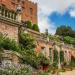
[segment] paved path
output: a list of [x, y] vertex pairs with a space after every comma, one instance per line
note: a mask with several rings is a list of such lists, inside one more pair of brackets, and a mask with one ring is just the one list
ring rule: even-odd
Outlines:
[[75, 75], [75, 70], [71, 71], [68, 71], [60, 74], [63, 75]]

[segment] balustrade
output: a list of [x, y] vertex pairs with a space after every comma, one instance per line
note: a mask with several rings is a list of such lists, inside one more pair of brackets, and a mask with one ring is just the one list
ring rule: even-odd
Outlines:
[[13, 20], [16, 20], [16, 12], [12, 11], [11, 11], [5, 7], [1, 5], [0, 8], [0, 16]]

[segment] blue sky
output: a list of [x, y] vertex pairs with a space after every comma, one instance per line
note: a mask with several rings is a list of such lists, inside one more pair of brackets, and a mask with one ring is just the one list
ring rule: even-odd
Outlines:
[[38, 6], [38, 24], [41, 32], [45, 32], [46, 29], [48, 29], [49, 33], [54, 34], [56, 32], [56, 28], [61, 25], [68, 25], [72, 27], [74, 30], [75, 28], [75, 0], [32, 0], [30, 1], [37, 2]]
[[70, 8], [63, 14], [61, 14], [57, 12], [54, 12], [48, 16], [48, 19], [52, 22], [53, 22], [56, 27], [58, 27], [62, 25], [71, 26], [74, 30], [75, 28], [75, 17], [72, 17], [69, 12], [71, 12], [69, 11], [74, 9]]
[[58, 27], [62, 25], [71, 26], [74, 30], [75, 28], [75, 17], [70, 16], [69, 12], [71, 11], [69, 10], [67, 11], [62, 15], [60, 13], [56, 12], [54, 12], [48, 16], [48, 19], [52, 22], [53, 22], [56, 27]]

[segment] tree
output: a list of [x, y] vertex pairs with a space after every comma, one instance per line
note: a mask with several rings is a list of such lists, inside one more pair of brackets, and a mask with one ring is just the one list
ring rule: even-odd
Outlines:
[[69, 36], [65, 36], [64, 38], [64, 42], [67, 43], [75, 45], [75, 38]]
[[69, 26], [61, 26], [57, 28], [56, 33], [57, 35], [61, 35], [64, 36], [69, 35], [72, 30], [73, 29]]
[[58, 27], [56, 31], [56, 35], [65, 36], [70, 36], [75, 38], [75, 31], [69, 26], [63, 26], [65, 25]]
[[32, 29], [39, 32], [39, 28], [37, 24], [33, 24], [33, 25]]

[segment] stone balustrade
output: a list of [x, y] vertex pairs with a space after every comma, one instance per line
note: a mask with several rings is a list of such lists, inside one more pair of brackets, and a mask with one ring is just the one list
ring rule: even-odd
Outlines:
[[16, 12], [15, 12], [11, 10], [11, 11], [4, 6], [0, 5], [0, 16], [1, 16], [14, 20], [16, 20]]

